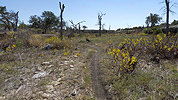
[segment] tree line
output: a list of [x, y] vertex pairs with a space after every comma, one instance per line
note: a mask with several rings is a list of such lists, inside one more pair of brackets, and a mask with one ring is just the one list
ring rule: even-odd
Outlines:
[[[53, 12], [49, 11], [43, 11], [41, 16], [36, 15], [30, 16], [29, 23], [31, 24], [31, 28], [39, 28], [43, 29], [43, 31], [45, 34], [47, 30], [50, 29], [59, 29], [60, 26], [61, 28], [61, 24], [60, 20], [59, 22], [60, 18], [56, 16]], [[65, 22], [63, 20], [62, 25], [65, 26]]]
[[[45, 34], [48, 29], [59, 29], [60, 26], [61, 28], [61, 24], [60, 20], [59, 22], [60, 18], [56, 16], [53, 12], [49, 11], [45, 11], [40, 15], [41, 16], [35, 15], [30, 16], [29, 20], [30, 26], [28, 27], [33, 28], [41, 28]], [[16, 31], [18, 26], [19, 18], [18, 20], [18, 15], [19, 11], [17, 12], [11, 11], [7, 11], [6, 6], [0, 6], [0, 25], [4, 27], [5, 31], [7, 29], [10, 31]], [[19, 27], [23, 27], [21, 28], [28, 26], [23, 22], [22, 21], [19, 25]], [[63, 27], [64, 27], [66, 23], [64, 20], [62, 23]]]
[[[44, 11], [40, 16], [36, 15], [31, 15], [29, 21], [31, 29], [32, 28], [39, 28], [43, 30], [43, 33], [45, 33], [50, 29], [60, 29], [61, 31], [61, 38], [62, 36], [62, 28], [66, 26], [66, 22], [64, 20], [62, 16], [62, 14], [64, 11], [65, 6], [59, 2], [59, 5], [61, 12], [59, 17], [54, 14], [53, 12], [49, 11]], [[19, 21], [18, 16], [19, 11], [16, 12], [12, 11], [7, 11], [6, 6], [0, 6], [0, 25], [3, 26], [4, 26], [4, 28], [9, 30], [17, 31], [17, 25]], [[146, 21], [145, 22], [148, 28], [149, 27], [153, 27], [157, 24], [160, 23], [162, 19], [159, 15], [150, 13], [150, 15], [146, 17]], [[164, 7], [163, 8], [166, 13], [166, 24], [167, 28], [166, 33], [167, 35], [169, 31], [169, 12], [173, 12], [171, 9], [171, 7], [175, 5], [177, 3], [175, 3], [170, 7], [170, 0], [166, 0], [162, 3], [164, 3], [167, 5]], [[104, 27], [105, 24], [102, 24], [102, 17], [107, 14], [105, 13], [98, 13], [98, 24], [97, 24], [99, 27], [99, 36], [101, 36], [101, 28]], [[73, 30], [77, 29], [77, 24], [78, 26], [78, 30], [80, 30], [80, 23], [78, 23], [75, 25], [70, 21], [72, 23], [71, 28], [75, 29]], [[19, 27], [26, 27], [27, 25], [22, 22], [19, 25]], [[176, 24], [177, 22], [178, 21], [174, 20], [173, 24]], [[87, 27], [85, 26], [82, 28], [86, 29]]]

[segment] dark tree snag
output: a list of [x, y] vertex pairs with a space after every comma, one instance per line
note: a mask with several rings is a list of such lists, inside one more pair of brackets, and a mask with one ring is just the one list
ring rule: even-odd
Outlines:
[[61, 41], [63, 39], [63, 35], [62, 30], [63, 32], [62, 28], [63, 30], [63, 23], [62, 25], [63, 20], [62, 22], [63, 18], [62, 15], [65, 7], [63, 3], [62, 5], [60, 1], [59, 3], [60, 8], [61, 12], [60, 14], [61, 22]]
[[104, 15], [106, 15], [106, 12], [105, 14], [101, 13], [102, 14], [98, 13], [98, 19], [99, 23], [98, 21], [99, 29], [99, 36], [101, 36], [101, 32], [102, 24], [101, 22], [103, 14]]
[[166, 35], [168, 38], [169, 28], [169, 9], [170, 11], [169, 6], [170, 1], [169, 0], [165, 0], [167, 13], [166, 22], [167, 26], [166, 27]]
[[72, 26], [72, 30], [71, 35], [74, 36], [74, 34], [77, 29], [77, 25], [75, 24], [74, 23], [72, 20], [68, 20], [71, 22]]
[[[75, 23], [71, 20], [69, 20], [71, 23], [74, 31], [78, 30], [78, 31], [81, 37], [81, 25], [80, 24], [84, 22], [85, 22], [87, 21], [82, 21], [76, 24], [73, 24]], [[77, 30], [77, 25], [79, 25], [78, 28]], [[73, 33], [72, 32], [72, 34], [73, 34]]]
[[81, 36], [81, 28], [80, 24], [84, 22], [85, 22], [87, 21], [82, 21], [76, 24], [80, 26], [78, 27], [80, 36]]

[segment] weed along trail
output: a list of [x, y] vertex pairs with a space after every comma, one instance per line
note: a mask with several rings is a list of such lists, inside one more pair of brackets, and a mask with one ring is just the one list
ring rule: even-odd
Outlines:
[[103, 84], [102, 83], [102, 79], [100, 75], [101, 75], [100, 66], [100, 56], [101, 52], [100, 48], [95, 46], [94, 48], [98, 49], [97, 50], [97, 52], [93, 54], [93, 55], [91, 59], [90, 66], [91, 64], [91, 74], [93, 86], [92, 86], [94, 91], [96, 100], [108, 100], [107, 97], [108, 97], [107, 92], [105, 89]]

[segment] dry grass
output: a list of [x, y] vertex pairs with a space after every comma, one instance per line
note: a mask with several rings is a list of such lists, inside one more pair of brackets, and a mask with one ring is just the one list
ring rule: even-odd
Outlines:
[[[11, 43], [14, 45], [16, 45], [16, 47], [10, 51], [7, 51], [0, 55], [0, 96], [5, 93], [4, 88], [6, 88], [8, 92], [5, 94], [9, 94], [12, 89], [18, 89], [20, 84], [22, 84], [20, 80], [21, 76], [29, 75], [33, 76], [33, 71], [36, 67], [41, 66], [41, 62], [50, 61], [54, 66], [54, 68], [50, 69], [51, 73], [48, 78], [42, 78], [41, 81], [38, 81], [39, 90], [43, 90], [46, 91], [45, 86], [62, 74], [67, 75], [62, 80], [63, 85], [59, 85], [58, 88], [63, 96], [67, 96], [65, 99], [88, 99], [93, 100], [93, 96], [92, 85], [91, 87], [92, 82], [90, 74], [91, 72], [88, 62], [92, 54], [96, 52], [94, 48], [87, 46], [89, 45], [93, 45], [101, 47], [102, 53], [101, 59], [102, 70], [105, 74], [104, 73], [103, 79], [105, 80], [106, 88], [111, 95], [113, 99], [175, 99], [177, 92], [178, 85], [177, 80], [178, 74], [177, 63], [177, 59], [173, 59], [169, 60], [161, 59], [159, 63], [156, 64], [154, 61], [149, 61], [149, 57], [153, 57], [151, 54], [147, 56], [141, 57], [136, 64], [136, 68], [132, 74], [123, 74], [116, 75], [113, 70], [112, 65], [114, 64], [110, 60], [108, 53], [108, 49], [112, 46], [116, 46], [123, 42], [125, 38], [137, 39], [144, 38], [148, 39], [153, 36], [149, 35], [119, 35], [118, 34], [112, 35], [102, 35], [102, 37], [88, 36], [91, 41], [89, 43], [85, 41], [85, 38], [78, 38], [66, 39], [60, 42], [60, 39], [57, 39], [57, 36], [51, 36], [55, 38], [48, 37], [50, 36], [35, 35], [29, 32], [22, 32], [17, 34], [17, 39]], [[84, 94], [73, 97], [67, 95], [72, 92], [76, 84], [80, 86], [80, 93]], [[42, 47], [50, 43], [56, 49], [48, 50], [42, 50]], [[64, 66], [58, 64], [65, 61], [70, 61], [72, 58], [75, 62], [70, 62], [69, 65]], [[38, 93], [35, 98], [38, 99], [44, 99]], [[66, 56], [63, 55], [67, 50], [71, 52]], [[74, 65], [74, 71], [70, 70], [70, 65]], [[111, 41], [110, 40], [114, 42], [110, 44], [106, 41]], [[32, 91], [35, 93], [40, 92], [37, 90]], [[13, 87], [8, 88], [7, 86], [10, 86], [11, 83]], [[67, 87], [71, 87], [65, 90], [61, 90]], [[30, 98], [34, 98], [32, 94]], [[82, 40], [84, 42], [78, 42]], [[64, 49], [65, 46], [66, 51]], [[13, 96], [12, 94], [11, 100]], [[45, 66], [42, 67], [45, 68]]]
[[[79, 39], [66, 39], [62, 41], [57, 40], [50, 38], [52, 37], [45, 37], [36, 35], [29, 33], [30, 34], [26, 34], [18, 33], [17, 36], [16, 41], [12, 44], [17, 46], [15, 48], [8, 51], [4, 51], [0, 56], [0, 97], [5, 94], [8, 97], [5, 99], [12, 99], [12, 97], [24, 99], [23, 94], [26, 94], [28, 88], [34, 90], [29, 90], [29, 96], [25, 96], [33, 99], [44, 99], [41, 94], [37, 93], [40, 91], [46, 92], [46, 85], [48, 85], [53, 81], [57, 81], [56, 77], [61, 77], [61, 74], [66, 77], [62, 77], [61, 84], [57, 87], [56, 91], [60, 90], [58, 96], [65, 99], [69, 98], [74, 99], [92, 98], [92, 93], [90, 75], [90, 69], [87, 65], [87, 63], [84, 63], [86, 58], [87, 53], [86, 53], [88, 50], [84, 44], [79, 45], [81, 44], [78, 43]], [[41, 66], [42, 70], [48, 71], [50, 72], [49, 76], [45, 78], [41, 78], [40, 81], [34, 80], [35, 79], [30, 79], [34, 74], [36, 69], [37, 69]], [[32, 87], [27, 87], [23, 92], [19, 92], [22, 94], [12, 94], [12, 91], [16, 91], [19, 87], [29, 81], [31, 81], [34, 83], [30, 83]], [[47, 66], [42, 66], [41, 63], [47, 61], [52, 62], [53, 67], [48, 69]], [[50, 43], [53, 47], [55, 49], [47, 50], [43, 50], [42, 47]], [[76, 87], [77, 88], [77, 92], [78, 94], [74, 97], [70, 95], [73, 91]], [[66, 50], [70, 51], [69, 55], [64, 55], [65, 51], [64, 50], [64, 46]], [[67, 61], [72, 61], [68, 63], [70, 64], [65, 65], [64, 62]], [[70, 69], [70, 65], [74, 65], [74, 69]], [[60, 65], [60, 62], [64, 63], [62, 64], [64, 65]], [[56, 38], [58, 37], [56, 36], [52, 36]], [[8, 91], [4, 91], [5, 88]], [[24, 80], [24, 79], [29, 79], [25, 81]], [[49, 40], [50, 41], [45, 41], [45, 40]], [[34, 94], [30, 94], [31, 92]], [[84, 81], [83, 83], [81, 82]], [[35, 97], [33, 96], [36, 95]]]
[[[137, 49], [132, 48], [132, 50], [137, 50], [135, 51], [131, 51], [137, 54], [138, 51], [141, 50], [142, 54], [138, 59], [137, 57], [137, 63], [135, 66], [135, 68], [132, 73], [121, 73], [119, 74], [117, 73], [119, 69], [113, 68], [113, 66], [118, 67], [120, 65], [116, 66], [115, 64], [111, 58], [111, 57], [107, 55], [107, 51], [105, 51], [104, 58], [102, 61], [103, 66], [102, 70], [103, 70], [105, 74], [103, 77], [106, 83], [106, 88], [112, 96], [113, 99], [165, 99], [177, 99], [176, 95], [177, 93], [176, 88], [178, 88], [177, 81], [178, 73], [177, 75], [178, 70], [177, 68], [178, 64], [176, 63], [178, 59], [177, 59], [173, 53], [173, 52], [168, 53], [171, 57], [171, 59], [166, 60], [165, 56], [164, 58], [159, 56], [166, 52], [165, 48], [160, 49], [162, 48], [160, 47], [165, 47], [165, 45], [167, 46], [166, 49], [171, 51], [177, 48], [177, 47], [178, 46], [173, 44], [177, 44], [177, 42], [170, 43], [174, 40], [170, 41], [169, 46], [168, 45], [164, 43], [160, 43], [160, 45], [157, 41], [158, 41], [162, 39], [158, 37], [156, 43], [155, 41], [155, 37], [152, 42], [154, 42], [152, 46], [150, 43], [149, 45], [137, 45], [137, 48], [139, 48], [139, 46], [143, 49]], [[116, 42], [112, 42], [114, 43], [109, 43], [108, 49], [113, 46], [117, 47], [118, 46]], [[144, 48], [148, 48], [149, 46], [153, 49], [152, 50], [148, 50], [148, 49], [144, 50]], [[157, 55], [158, 57], [159, 62], [156, 61], [158, 60], [153, 60]], [[124, 46], [130, 49], [130, 44], [128, 44]], [[135, 39], [139, 39], [138, 40], [142, 37], [140, 36]], [[157, 47], [151, 47], [155, 45], [156, 46], [157, 44]], [[148, 39], [144, 39], [148, 41], [150, 40]], [[147, 37], [152, 37], [151, 35]], [[173, 48], [172, 45], [173, 45], [175, 46]], [[124, 37], [128, 37], [130, 36], [126, 36]], [[127, 43], [126, 40], [125, 43]], [[154, 52], [157, 51], [156, 53]]]

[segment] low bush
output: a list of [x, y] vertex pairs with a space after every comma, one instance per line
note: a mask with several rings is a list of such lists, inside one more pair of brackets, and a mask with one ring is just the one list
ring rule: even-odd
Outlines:
[[72, 47], [73, 41], [72, 40], [66, 39], [64, 38], [61, 42], [61, 40], [58, 36], [54, 36], [48, 39], [45, 39], [45, 43], [52, 44], [53, 48], [59, 49], [63, 49], [65, 46], [65, 49], [73, 47], [73, 45]]
[[[104, 71], [105, 75], [103, 76], [106, 83], [106, 88], [112, 96], [112, 99], [129, 99], [127, 100], [133, 99], [137, 99], [135, 100], [142, 99], [176, 99], [177, 97], [177, 92], [176, 90], [178, 86], [176, 80], [175, 82], [177, 75], [177, 70], [178, 72], [177, 66], [174, 61], [176, 61], [178, 57], [178, 40], [177, 42], [178, 36], [166, 37], [166, 35], [164, 34], [157, 34], [159, 35], [155, 35], [151, 38], [147, 38], [133, 39], [126, 39], [118, 45], [114, 45], [113, 41], [108, 41], [109, 46], [108, 55], [109, 53], [109, 58], [103, 60], [104, 66], [105, 67], [101, 69]], [[163, 62], [166, 60], [168, 62]]]
[[[178, 57], [178, 42], [177, 40], [178, 36], [175, 36], [166, 38], [166, 35], [162, 36], [158, 34], [159, 35], [157, 35], [151, 39], [142, 39], [144, 38], [136, 39], [126, 39], [118, 46], [109, 46], [110, 48], [108, 54], [110, 54], [112, 58], [111, 59], [114, 64], [113, 68], [115, 69], [115, 72], [117, 75], [121, 73], [124, 73], [133, 71], [135, 67], [135, 65], [140, 58], [144, 56], [152, 55], [152, 57], [148, 60], [151, 60], [157, 63], [159, 63], [159, 60], [162, 59], [173, 59]], [[169, 41], [166, 40], [169, 38]], [[111, 43], [110, 43], [108, 44], [113, 44]], [[109, 42], [111, 42], [110, 40]]]
[[74, 46], [75, 48], [77, 43], [76, 44], [75, 40], [72, 40], [64, 38], [61, 42], [61, 39], [59, 37], [55, 36], [52, 37], [48, 39], [45, 39], [45, 43], [51, 44], [54, 49], [63, 49], [64, 55], [67, 56], [72, 53], [73, 53]]
[[143, 29], [143, 33], [150, 34], [156, 34], [163, 33], [161, 29], [158, 27], [153, 27], [151, 28], [147, 28]]

